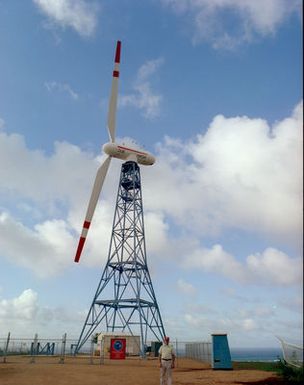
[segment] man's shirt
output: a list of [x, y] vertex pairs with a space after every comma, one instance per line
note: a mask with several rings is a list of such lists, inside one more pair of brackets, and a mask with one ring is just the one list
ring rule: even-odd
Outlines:
[[168, 360], [172, 359], [172, 356], [176, 354], [175, 353], [173, 349], [172, 345], [167, 345], [163, 344], [160, 348], [159, 350], [159, 354], [163, 360]]

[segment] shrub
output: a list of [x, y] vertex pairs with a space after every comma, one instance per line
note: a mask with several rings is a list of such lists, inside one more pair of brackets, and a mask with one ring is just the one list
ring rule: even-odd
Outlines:
[[303, 366], [298, 368], [296, 367], [291, 366], [284, 360], [280, 360], [278, 363], [278, 374], [283, 377], [287, 384], [295, 385], [300, 384], [298, 385], [303, 384], [304, 379], [303, 372]]

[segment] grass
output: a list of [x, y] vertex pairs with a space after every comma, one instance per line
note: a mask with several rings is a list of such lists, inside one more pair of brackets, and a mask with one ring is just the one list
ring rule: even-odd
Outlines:
[[247, 369], [252, 370], [259, 370], [273, 372], [285, 380], [285, 384], [297, 385], [298, 384], [303, 384], [304, 379], [303, 378], [303, 366], [300, 368], [296, 368], [292, 367], [283, 361], [280, 360], [276, 362], [233, 362], [233, 369], [238, 370], [243, 370]]
[[233, 369], [238, 370], [246, 369], [249, 370], [260, 370], [274, 372], [278, 372], [279, 370], [279, 362], [264, 362], [256, 361], [258, 362], [252, 361], [248, 362], [233, 362]]

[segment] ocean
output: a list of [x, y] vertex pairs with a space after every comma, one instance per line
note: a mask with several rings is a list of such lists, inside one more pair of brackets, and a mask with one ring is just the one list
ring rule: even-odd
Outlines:
[[254, 361], [269, 362], [276, 361], [283, 358], [282, 351], [280, 348], [230, 348], [231, 357], [232, 361]]
[[[244, 362], [249, 361], [272, 362], [280, 360], [278, 359], [283, 359], [283, 355], [281, 347], [271, 348], [242, 348], [230, 347], [230, 352], [232, 361], [239, 361]], [[188, 347], [188, 352], [186, 355], [187, 343], [183, 344], [179, 343], [175, 348], [179, 357], [188, 356], [194, 358], [211, 359], [211, 343], [208, 343], [208, 348], [202, 346], [198, 348], [195, 347], [198, 344], [194, 343], [194, 347]], [[202, 343], [203, 345], [207, 343]], [[189, 343], [190, 345], [193, 343]]]

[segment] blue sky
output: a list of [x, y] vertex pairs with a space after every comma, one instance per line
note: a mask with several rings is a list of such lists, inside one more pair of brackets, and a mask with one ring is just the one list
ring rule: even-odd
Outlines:
[[117, 141], [135, 140], [158, 158], [154, 166], [141, 168], [142, 175], [148, 264], [167, 334], [180, 340], [208, 340], [213, 332], [227, 332], [231, 346], [259, 347], [279, 345], [276, 335], [293, 340], [302, 339], [302, 116], [302, 2], [295, 0], [242, 1], [238, 0], [112, 0], [53, 0], [0, 1], [0, 262], [0, 335], [31, 336], [35, 333], [55, 337], [67, 332], [70, 337], [78, 337], [106, 260], [121, 162], [113, 159], [80, 264], [74, 264], [73, 259], [96, 171], [103, 157], [100, 146], [108, 140], [106, 121], [116, 40], [122, 41], [117, 120]]

